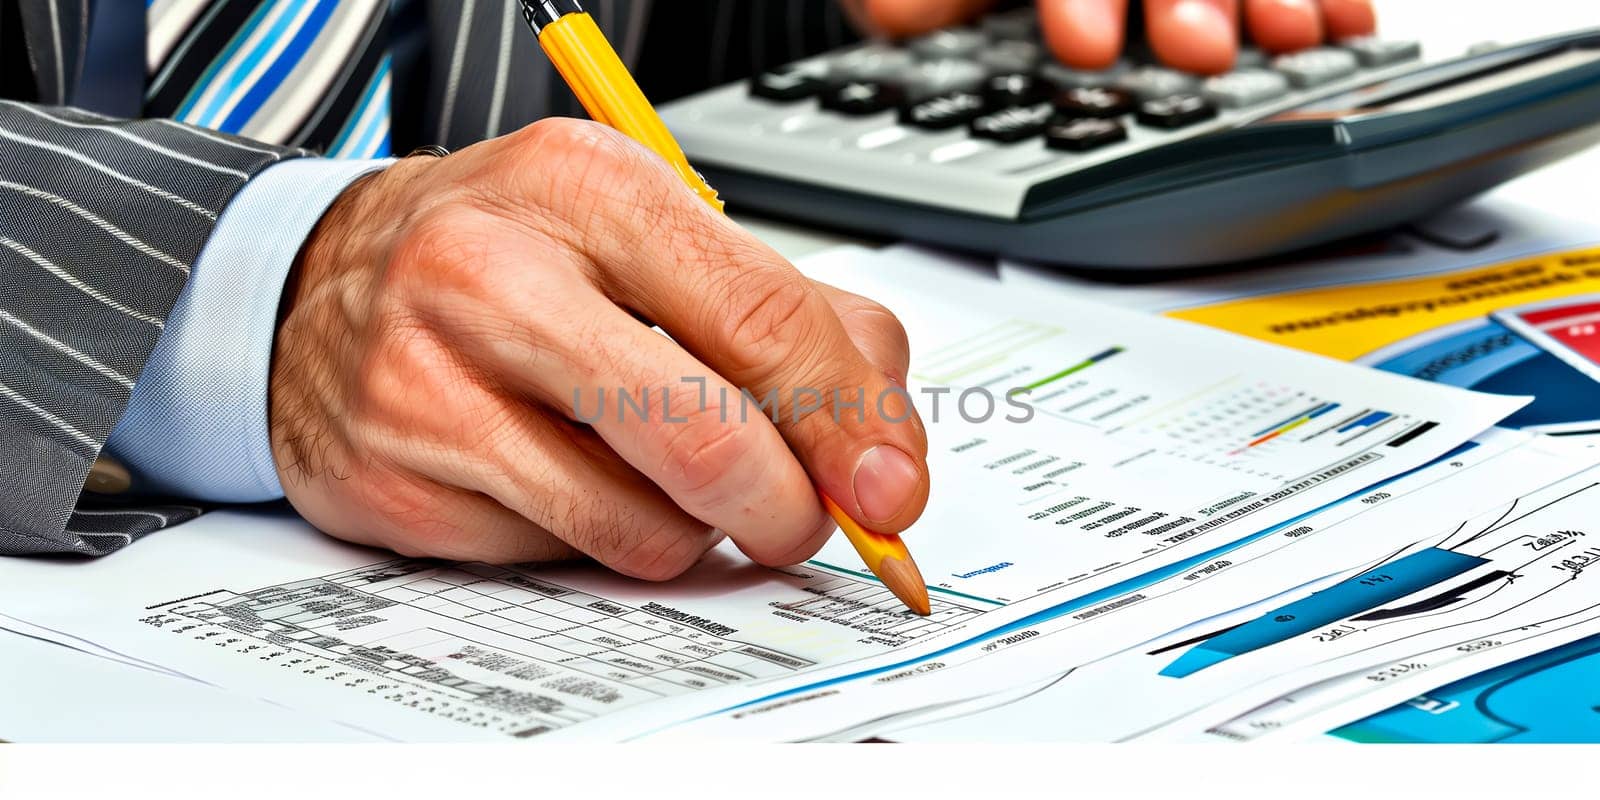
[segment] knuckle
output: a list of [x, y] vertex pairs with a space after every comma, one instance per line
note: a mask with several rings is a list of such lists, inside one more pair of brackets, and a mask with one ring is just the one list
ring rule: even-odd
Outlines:
[[604, 127], [589, 121], [566, 117], [548, 117], [531, 123], [508, 137], [515, 148], [532, 151], [537, 155], [539, 151], [569, 153], [589, 148], [596, 140], [604, 138]]
[[645, 443], [645, 452], [660, 453], [660, 460], [657, 472], [663, 482], [680, 498], [701, 506], [720, 507], [736, 500], [746, 485], [740, 477], [747, 472], [738, 468], [741, 463], [755, 456], [759, 443], [759, 427], [728, 417], [720, 406], [706, 406], [684, 413], [674, 411], [675, 417], [669, 421], [664, 416], [656, 417], [642, 429], [642, 435], [656, 441]]
[[[369, 422], [390, 423], [415, 417], [419, 402], [426, 403], [428, 389], [446, 368], [453, 370], [439, 345], [418, 326], [398, 319], [383, 323], [374, 346], [367, 349], [353, 377], [352, 409], [354, 417]], [[417, 381], [418, 375], [430, 377], [425, 381]]]
[[391, 283], [406, 300], [423, 307], [429, 307], [449, 298], [461, 298], [495, 308], [512, 289], [513, 271], [499, 268], [504, 263], [511, 263], [516, 254], [503, 251], [517, 240], [496, 234], [496, 221], [467, 204], [447, 203], [420, 215], [399, 238], [392, 263]]
[[519, 132], [516, 144], [520, 173], [543, 176], [542, 194], [553, 208], [561, 208], [563, 203], [582, 204], [587, 196], [615, 197], [637, 181], [628, 179], [632, 173], [639, 172], [640, 150], [611, 129], [590, 121], [565, 118], [550, 118], [533, 123]]
[[778, 367], [773, 361], [786, 358], [796, 343], [813, 340], [816, 299], [812, 289], [798, 273], [772, 273], [768, 272], [735, 279], [726, 303], [719, 311], [713, 329], [719, 331], [719, 341], [727, 343], [732, 350], [728, 359], [739, 371], [767, 372]]
[[644, 580], [664, 581], [679, 577], [697, 562], [702, 553], [700, 544], [708, 530], [685, 531], [676, 519], [667, 518], [657, 521], [654, 525], [638, 534], [615, 562], [615, 568]]
[[907, 336], [904, 326], [896, 314], [887, 307], [877, 302], [867, 298], [862, 298], [860, 309], [855, 313], [869, 320], [872, 326], [886, 335], [892, 336], [900, 340], [905, 340]]
[[893, 345], [899, 351], [904, 352], [909, 350], [909, 338], [902, 322], [889, 308], [873, 300], [863, 297], [857, 297], [851, 301], [851, 306], [845, 313], [851, 327], [855, 327], [882, 343]]
[[483, 228], [479, 213], [461, 204], [445, 202], [421, 212], [411, 219], [396, 239], [390, 266], [401, 269], [414, 268], [417, 274], [426, 275], [457, 265], [480, 249], [478, 232]]
[[577, 523], [573, 535], [591, 556], [615, 570], [640, 579], [656, 581], [668, 580], [681, 574], [699, 558], [693, 543], [698, 537], [689, 535], [675, 515], [665, 513], [648, 520], [642, 509], [606, 502], [597, 503], [584, 508], [576, 507], [581, 501], [576, 499], [572, 514]]
[[359, 505], [373, 511], [382, 522], [376, 537], [386, 548], [406, 557], [471, 557], [472, 541], [442, 507], [437, 493], [419, 481], [394, 473], [359, 482]]

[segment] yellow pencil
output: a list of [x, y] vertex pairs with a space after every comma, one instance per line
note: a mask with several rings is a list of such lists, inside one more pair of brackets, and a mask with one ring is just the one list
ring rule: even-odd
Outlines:
[[[576, 0], [520, 0], [524, 17], [537, 36], [541, 47], [592, 118], [629, 136], [664, 158], [694, 192], [720, 213], [724, 207], [716, 192], [689, 163], [682, 150], [596, 24]], [[821, 501], [875, 576], [914, 612], [925, 616], [931, 612], [927, 586], [899, 535], [870, 532], [857, 523], [825, 493]]]

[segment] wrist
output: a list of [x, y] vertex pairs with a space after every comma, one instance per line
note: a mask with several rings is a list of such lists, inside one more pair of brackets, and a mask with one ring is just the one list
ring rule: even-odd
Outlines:
[[325, 420], [347, 411], [333, 406], [332, 384], [358, 367], [343, 361], [359, 334], [367, 300], [374, 296], [394, 235], [412, 214], [413, 186], [426, 169], [438, 163], [437, 159], [408, 158], [394, 161], [384, 169], [367, 173], [349, 184], [327, 208], [301, 244], [280, 298], [268, 383], [267, 435], [277, 479], [291, 502], [295, 502], [298, 488], [326, 467], [326, 454], [317, 444], [327, 434]]
[[303, 158], [287, 160], [260, 172], [235, 196], [222, 213], [140, 377], [126, 411], [106, 447], [134, 475], [134, 485], [142, 491], [223, 502], [254, 502], [282, 496], [267, 440], [268, 376], [286, 278], [310, 233], [334, 199], [355, 180], [384, 163]]
[[278, 312], [278, 325], [280, 329], [298, 307], [302, 306], [303, 295], [316, 286], [324, 283], [338, 264], [347, 263], [354, 254], [354, 244], [367, 236], [363, 223], [369, 222], [380, 206], [372, 195], [382, 193], [381, 181], [395, 170], [403, 170], [402, 161], [359, 177], [340, 193], [310, 232], [296, 256], [285, 284]]

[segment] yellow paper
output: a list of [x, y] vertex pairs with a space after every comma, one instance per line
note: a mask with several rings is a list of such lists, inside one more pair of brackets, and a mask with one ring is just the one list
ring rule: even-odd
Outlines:
[[1423, 277], [1288, 292], [1169, 312], [1168, 315], [1282, 345], [1345, 360], [1354, 360], [1409, 337], [1457, 322], [1483, 318], [1495, 311], [1541, 301], [1600, 292], [1600, 252], [1600, 248], [1543, 254], [1476, 269]]

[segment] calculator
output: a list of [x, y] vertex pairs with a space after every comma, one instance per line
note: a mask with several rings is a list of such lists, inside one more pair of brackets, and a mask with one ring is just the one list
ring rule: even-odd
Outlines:
[[1426, 61], [1418, 43], [1368, 37], [1273, 57], [1246, 46], [1230, 73], [1212, 76], [1187, 75], [1131, 55], [1102, 71], [1071, 70], [1048, 55], [1032, 13], [1024, 9], [904, 42], [871, 42], [801, 61], [665, 105], [661, 113], [693, 162], [733, 205], [827, 227], [1049, 264], [1112, 270], [1162, 270], [1251, 260], [1388, 228], [1429, 214], [1600, 140], [1600, 28], [1506, 46], [1486, 46], [1449, 60]]

